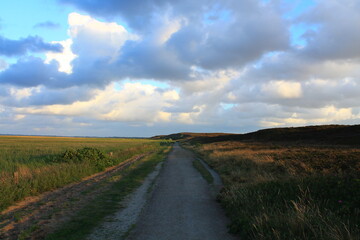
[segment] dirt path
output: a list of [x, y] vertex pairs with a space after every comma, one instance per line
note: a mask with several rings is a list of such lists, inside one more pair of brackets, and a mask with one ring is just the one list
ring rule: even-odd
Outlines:
[[131, 233], [128, 239], [135, 240], [141, 240], [145, 239], [150, 240], [178, 240], [194, 240], [198, 239], [217, 240], [236, 239], [227, 232], [226, 226], [228, 222], [221, 208], [215, 199], [211, 189], [207, 183], [192, 165], [194, 157], [192, 153], [175, 144], [173, 149], [169, 155], [158, 178], [152, 195], [144, 209], [134, 229]]

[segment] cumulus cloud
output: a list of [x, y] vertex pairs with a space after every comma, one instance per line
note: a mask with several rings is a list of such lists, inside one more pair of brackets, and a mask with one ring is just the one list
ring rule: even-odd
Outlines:
[[[244, 6], [238, 3], [230, 13], [233, 20], [226, 22], [219, 20], [216, 22], [208, 24], [201, 22], [197, 24], [192, 23], [183, 28], [172, 36], [169, 45], [176, 50], [182, 60], [194, 65], [207, 69], [220, 69], [230, 67], [240, 67], [258, 58], [267, 52], [283, 50], [287, 49], [288, 45], [288, 35], [285, 23], [270, 5], [263, 6], [253, 1], [253, 4], [245, 2]], [[267, 38], [267, 42], [262, 40]]]
[[[146, 62], [150, 65], [154, 63], [162, 64], [171, 63], [165, 69], [177, 76], [184, 78], [191, 73], [190, 68], [195, 65], [208, 69], [218, 69], [230, 67], [239, 67], [256, 59], [268, 51], [284, 50], [288, 48], [289, 38], [286, 21], [281, 18], [274, 5], [253, 1], [225, 1], [221, 3], [214, 1], [147, 1], [146, 3], [134, 1], [106, 1], [80, 1], [64, 0], [64, 2], [73, 4], [93, 14], [104, 17], [111, 15], [123, 17], [127, 24], [144, 37], [141, 41], [127, 45], [124, 49], [124, 53], [119, 60], [119, 65], [125, 69], [144, 66], [143, 75], [158, 74], [158, 66], [147, 66], [141, 59], [148, 59], [151, 54], [151, 61]], [[162, 40], [163, 45], [153, 44], [152, 39], [159, 34], [158, 29], [167, 29], [166, 41]], [[123, 60], [132, 56], [131, 66], [128, 61]], [[159, 75], [159, 77], [170, 78], [169, 74]], [[208, 20], [209, 12], [213, 18]], [[142, 5], [140, 9], [137, 4]]]
[[54, 43], [52, 45], [60, 46], [65, 50], [60, 53], [54, 53], [48, 52], [46, 61], [35, 57], [25, 57], [18, 59], [17, 63], [11, 65], [4, 71], [0, 73], [0, 84], [9, 84], [21, 87], [32, 87], [41, 85], [53, 88], [66, 88], [74, 86], [91, 85], [94, 87], [104, 87], [118, 77], [116, 67], [112, 63], [118, 54], [123, 44], [130, 39], [135, 39], [135, 36], [129, 33], [121, 26], [115, 23], [106, 23], [100, 22], [88, 16], [73, 13], [69, 15], [69, 33], [71, 38], [67, 40]]
[[0, 36], [0, 55], [9, 56], [9, 57], [14, 56], [19, 56], [24, 55], [29, 52], [44, 52], [48, 51], [57, 52], [61, 52], [63, 47], [59, 44], [53, 44], [44, 42], [39, 36], [30, 36], [26, 38], [22, 38], [18, 40], [13, 40]]
[[55, 29], [60, 28], [60, 24], [52, 22], [53, 21], [44, 21], [46, 22], [41, 22], [34, 25], [34, 28], [40, 28], [51, 29]]
[[59, 90], [57, 89], [51, 89], [41, 86], [40, 87], [22, 88], [23, 89], [11, 88], [9, 89], [10, 97], [7, 101], [2, 101], [10, 106], [18, 107], [31, 106], [48, 106], [60, 104], [66, 105], [78, 101], [87, 101], [94, 97], [95, 91], [91, 89], [84, 87], [71, 87]]
[[264, 94], [269, 94], [271, 97], [276, 98], [285, 98], [283, 99], [300, 98], [302, 95], [302, 88], [300, 83], [296, 82], [276, 81], [270, 81], [270, 82], [264, 85], [263, 85], [261, 89]]
[[[116, 90], [113, 84], [104, 89], [93, 92], [94, 97], [86, 101], [78, 101], [68, 105], [60, 104], [49, 106], [32, 106], [23, 108], [19, 107], [16, 111], [20, 114], [37, 114], [54, 115], [81, 116], [92, 117], [99, 120], [118, 121], [137, 123], [167, 122], [170, 121], [171, 113], [165, 112], [163, 108], [172, 104], [178, 100], [179, 96], [177, 92], [173, 90], [161, 90], [151, 85], [136, 83], [125, 83], [120, 90]], [[74, 89], [73, 93], [75, 94], [80, 89]]]
[[288, 52], [282, 52], [265, 56], [261, 59], [259, 65], [247, 66], [243, 79], [248, 82], [265, 82], [274, 79], [296, 81], [305, 81], [314, 78], [321, 78], [331, 80], [336, 80], [340, 78], [351, 76], [359, 78], [360, 76], [358, 67], [360, 62], [353, 60], [317, 60], [304, 58], [301, 54], [292, 51]]
[[[283, 1], [189, 0], [180, 1], [162, 0], [136, 1], [58, 0], [63, 3], [74, 5], [89, 14], [71, 13], [68, 18], [68, 39], [50, 43], [62, 47], [62, 52], [41, 48], [47, 59], [25, 56], [10, 64], [0, 62], [0, 103], [2, 107], [1, 117], [9, 123], [16, 121], [19, 130], [27, 122], [35, 131], [51, 133], [56, 132], [56, 124], [62, 124], [77, 133], [86, 133], [86, 129], [95, 134], [103, 135], [107, 128], [122, 129], [130, 135], [132, 131], [137, 131], [141, 136], [178, 131], [220, 131], [245, 132], [263, 127], [294, 126], [313, 124], [344, 123], [357, 123], [360, 117], [360, 57], [358, 28], [360, 23], [359, 4], [357, 0], [318, 0], [311, 7], [289, 18], [282, 5]], [[291, 42], [294, 27], [298, 33], [302, 44]], [[31, 48], [25, 48], [17, 56], [38, 52]], [[167, 83], [166, 87], [156, 87], [160, 82]], [[146, 84], [145, 80], [153, 80], [152, 84]], [[42, 116], [48, 123], [39, 120]], [[145, 126], [154, 126], [152, 130]]]
[[48, 64], [45, 64], [42, 59], [34, 57], [20, 58], [15, 64], [11, 64], [5, 71], [0, 72], [0, 84], [7, 84], [22, 87], [32, 87], [42, 85], [57, 86], [64, 83], [61, 81], [66, 79], [66, 74], [58, 72], [58, 65], [55, 61]]
[[265, 127], [270, 127], [293, 126], [298, 126], [320, 124], [337, 124], [341, 123], [350, 124], [355, 124], [360, 117], [360, 115], [355, 112], [359, 110], [348, 108], [337, 108], [331, 105], [325, 107], [317, 109], [298, 109], [299, 112], [289, 113], [287, 117], [267, 116], [260, 121], [260, 126]]
[[119, 51], [127, 40], [137, 39], [134, 35], [129, 33], [124, 27], [116, 23], [112, 22], [111, 23], [101, 22], [89, 16], [82, 15], [77, 13], [70, 13], [68, 19], [69, 27], [70, 25], [69, 32], [73, 42], [71, 47], [74, 54], [78, 55], [82, 61], [89, 60], [94, 61], [105, 58], [112, 62], [119, 55]]
[[52, 43], [57, 43], [62, 45], [63, 47], [63, 52], [59, 53], [49, 52], [46, 53], [46, 58], [45, 63], [49, 64], [50, 63], [54, 60], [58, 62], [59, 66], [58, 71], [63, 72], [70, 74], [72, 73], [72, 62], [77, 56], [72, 52], [71, 47], [73, 42], [71, 38], [63, 41], [56, 41]]

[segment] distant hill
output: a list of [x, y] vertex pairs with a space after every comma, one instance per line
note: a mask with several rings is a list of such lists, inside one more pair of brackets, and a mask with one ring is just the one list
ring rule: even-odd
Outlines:
[[213, 133], [192, 133], [186, 132], [167, 135], [154, 136], [153, 139], [169, 139], [203, 143], [207, 143], [225, 141], [263, 141], [270, 142], [268, 141], [285, 142], [305, 142], [309, 143], [313, 142], [320, 143], [354, 145], [360, 145], [360, 125], [321, 125], [317, 126], [296, 127], [284, 128], [279, 128], [265, 129], [254, 132], [243, 134]]
[[216, 133], [195, 133], [187, 132], [183, 132], [181, 133], [177, 133], [166, 135], [160, 135], [152, 137], [151, 139], [164, 139], [181, 140], [190, 139], [198, 137], [203, 137], [208, 138], [221, 136], [228, 135], [237, 135], [235, 134]]

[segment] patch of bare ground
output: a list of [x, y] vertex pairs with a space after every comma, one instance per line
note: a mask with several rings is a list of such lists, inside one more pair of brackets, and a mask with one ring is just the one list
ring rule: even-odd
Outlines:
[[41, 239], [48, 234], [53, 232], [60, 226], [69, 219], [88, 202], [108, 189], [111, 185], [112, 177], [117, 173], [142, 158], [148, 154], [142, 154], [133, 157], [123, 162], [116, 166], [108, 168], [104, 171], [85, 178], [80, 182], [74, 183], [59, 189], [45, 193], [35, 197], [30, 197], [3, 211], [0, 215], [0, 239], [18, 239], [27, 233], [31, 232], [31, 239]]

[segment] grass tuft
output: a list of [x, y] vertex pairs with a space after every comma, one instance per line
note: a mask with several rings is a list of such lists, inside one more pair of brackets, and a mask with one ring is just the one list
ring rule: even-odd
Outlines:
[[195, 159], [193, 162], [193, 166], [199, 171], [202, 176], [209, 184], [213, 183], [213, 179], [214, 180], [212, 175], [211, 174], [206, 168], [200, 161], [201, 160]]

